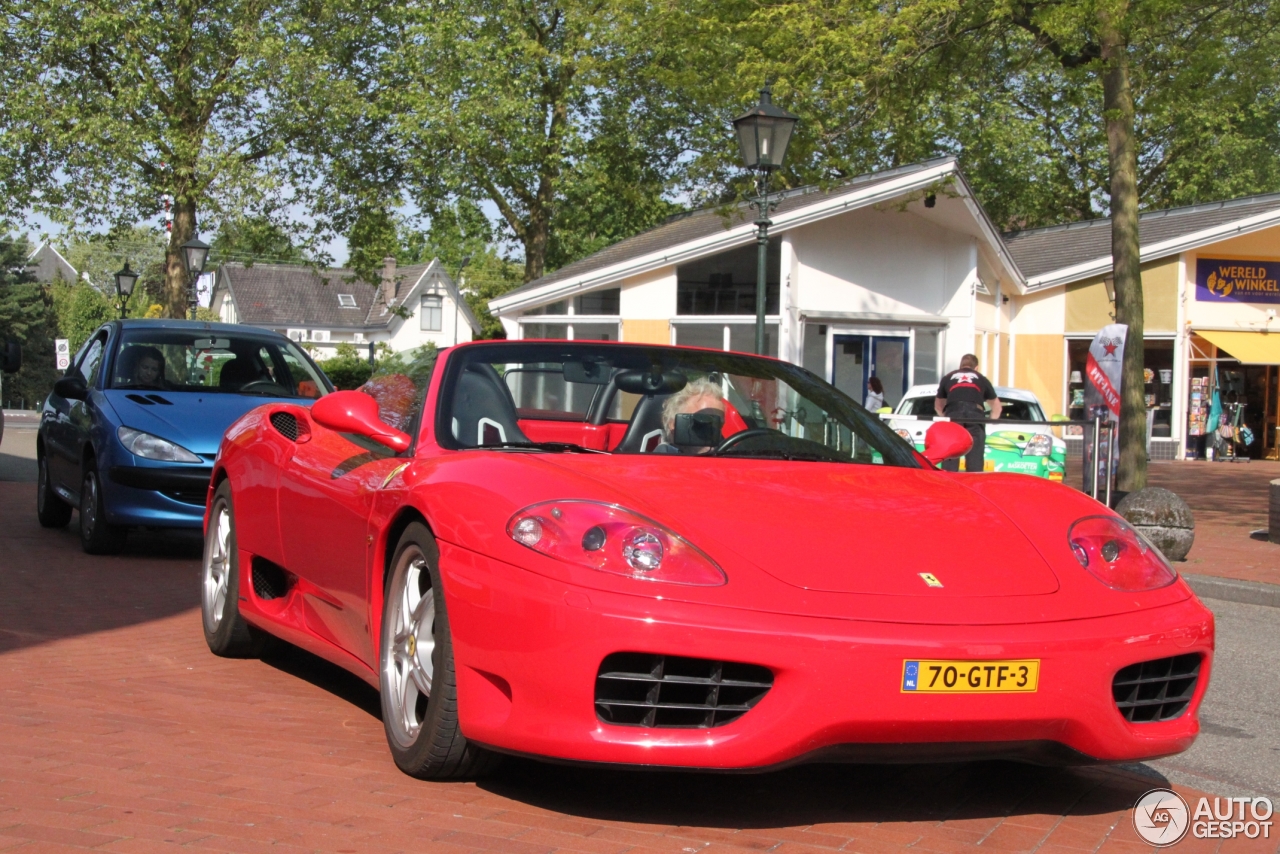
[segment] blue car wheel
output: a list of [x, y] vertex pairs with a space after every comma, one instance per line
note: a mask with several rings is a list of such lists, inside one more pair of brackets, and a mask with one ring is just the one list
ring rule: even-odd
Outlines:
[[119, 553], [123, 549], [127, 536], [127, 528], [108, 523], [104, 496], [99, 476], [95, 465], [86, 472], [81, 491], [80, 518], [80, 535], [83, 550], [90, 555], [107, 555]]

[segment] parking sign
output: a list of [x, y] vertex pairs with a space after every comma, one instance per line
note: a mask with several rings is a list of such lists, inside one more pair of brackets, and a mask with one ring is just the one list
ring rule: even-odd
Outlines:
[[69, 366], [71, 357], [68, 339], [55, 339], [56, 368], [60, 371], [65, 371]]

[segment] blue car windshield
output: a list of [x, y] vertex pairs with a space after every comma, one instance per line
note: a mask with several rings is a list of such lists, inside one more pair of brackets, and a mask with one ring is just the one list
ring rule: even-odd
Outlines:
[[318, 398], [330, 390], [327, 381], [293, 342], [248, 335], [229, 334], [221, 331], [135, 328], [124, 330], [112, 367], [110, 387], [114, 389], [142, 389], [212, 393], [248, 394], [288, 398]]

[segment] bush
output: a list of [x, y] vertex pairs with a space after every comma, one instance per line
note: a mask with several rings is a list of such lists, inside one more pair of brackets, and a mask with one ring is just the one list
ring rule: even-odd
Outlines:
[[335, 358], [316, 363], [338, 390], [357, 390], [368, 381], [374, 371], [366, 360], [361, 358], [353, 344], [339, 344]]

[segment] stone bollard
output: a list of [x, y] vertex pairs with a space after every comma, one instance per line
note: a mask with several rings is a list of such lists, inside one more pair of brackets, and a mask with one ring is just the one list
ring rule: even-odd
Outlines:
[[1268, 538], [1269, 542], [1280, 544], [1280, 479], [1270, 481]]
[[[1160, 550], [1169, 561], [1184, 561], [1194, 541], [1194, 518], [1188, 505], [1175, 493], [1159, 487], [1147, 487], [1125, 496], [1116, 507], [1116, 512], [1122, 516]], [[1273, 497], [1277, 488], [1273, 485]]]

